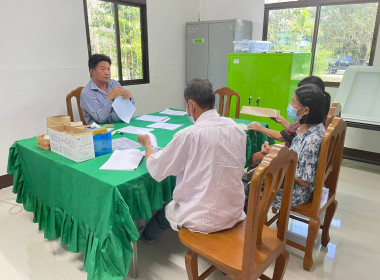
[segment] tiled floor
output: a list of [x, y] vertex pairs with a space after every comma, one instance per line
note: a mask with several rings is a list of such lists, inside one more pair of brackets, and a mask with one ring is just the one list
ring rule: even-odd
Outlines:
[[[341, 170], [337, 198], [339, 205], [330, 231], [331, 239], [327, 249], [320, 246], [320, 235], [314, 250], [314, 265], [311, 271], [307, 272], [302, 269], [302, 256], [301, 252], [289, 247], [290, 259], [284, 279], [294, 280], [301, 279], [324, 279], [351, 280], [380, 279], [377, 269], [380, 264], [380, 215], [378, 215], [380, 207], [380, 167], [352, 161], [344, 160]], [[87, 275], [83, 268], [83, 253], [75, 254], [68, 251], [66, 247], [60, 246], [60, 240], [49, 241], [43, 238], [43, 233], [38, 231], [38, 225], [32, 223], [32, 214], [24, 210], [19, 206], [13, 207], [15, 195], [11, 192], [11, 188], [0, 190], [0, 280], [19, 280], [23, 279], [40, 280], [59, 280], [63, 279], [78, 280], [86, 279]], [[187, 279], [184, 263], [184, 254], [186, 250], [179, 242], [176, 233], [168, 230], [154, 245], [149, 245], [139, 242], [138, 247], [140, 275], [139, 279], [147, 280], [172, 279]], [[300, 234], [291, 237], [299, 239], [306, 235], [306, 227], [298, 222], [291, 222], [289, 226]], [[230, 279], [219, 272], [211, 275], [208, 279]], [[205, 263], [201, 262], [200, 269], [206, 268]]]

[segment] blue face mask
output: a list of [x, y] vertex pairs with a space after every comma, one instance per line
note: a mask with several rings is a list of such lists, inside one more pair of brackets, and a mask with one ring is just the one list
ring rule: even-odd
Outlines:
[[290, 103], [287, 108], [287, 113], [289, 118], [295, 121], [299, 121], [300, 120], [300, 116], [297, 116], [298, 109], [297, 111], [296, 107], [295, 109]]
[[[189, 114], [187, 110], [187, 108], [186, 108], [187, 114], [187, 116], [191, 123], [195, 123], [195, 121], [193, 117], [194, 116], [189, 116]], [[187, 106], [185, 106], [188, 107], [188, 103]]]
[[194, 116], [189, 116], [187, 112], [188, 120], [189, 118], [190, 122], [195, 123], [195, 121], [193, 117]]

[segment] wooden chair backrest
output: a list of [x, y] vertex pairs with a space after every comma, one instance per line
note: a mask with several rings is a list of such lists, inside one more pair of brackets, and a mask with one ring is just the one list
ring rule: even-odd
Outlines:
[[[218, 94], [220, 98], [219, 100], [219, 104], [218, 113], [222, 116], [228, 117], [229, 115], [231, 100], [232, 96], [236, 96], [236, 101], [235, 118], [239, 118], [240, 104], [240, 96], [238, 93], [227, 87], [222, 88], [215, 91], [215, 94]], [[224, 101], [226, 95], [226, 106], [224, 106]], [[225, 109], [224, 114], [223, 113], [223, 109]]]
[[316, 176], [315, 185], [312, 201], [311, 217], [318, 217], [320, 206], [323, 187], [329, 188], [329, 198], [335, 196], [342, 158], [345, 137], [347, 125], [341, 118], [335, 117], [329, 125], [326, 131], [322, 141]]
[[[256, 169], [251, 181], [250, 191], [248, 201], [248, 206], [244, 241], [243, 264], [242, 270], [247, 271], [250, 275], [254, 267], [255, 250], [251, 249], [261, 245], [264, 224], [266, 220], [267, 214], [272, 204], [282, 185], [283, 185], [283, 193], [279, 219], [277, 236], [285, 247], [286, 241], [286, 236], [292, 196], [297, 159], [297, 153], [282, 145], [277, 144], [271, 146], [270, 153], [263, 159], [261, 163]], [[262, 197], [260, 197], [263, 180], [265, 179], [265, 186], [262, 192]]]
[[329, 125], [332, 121], [334, 117], [341, 117], [342, 108], [339, 102], [334, 102], [331, 106], [328, 113], [325, 124], [325, 128], [327, 129]]
[[70, 92], [66, 97], [67, 112], [70, 117], [70, 118], [73, 123], [74, 119], [72, 105], [71, 99], [74, 97], [76, 98], [77, 105], [80, 118], [83, 124], [86, 124], [81, 107], [80, 106], [80, 97], [83, 87], [78, 87], [78, 88]]

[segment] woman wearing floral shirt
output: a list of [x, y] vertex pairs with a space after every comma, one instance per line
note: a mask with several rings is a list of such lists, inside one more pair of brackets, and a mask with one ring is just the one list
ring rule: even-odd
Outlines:
[[[294, 189], [291, 205], [293, 207], [308, 202], [313, 192], [318, 164], [320, 149], [325, 130], [323, 123], [325, 115], [326, 99], [322, 91], [315, 85], [309, 84], [299, 87], [294, 93], [291, 104], [289, 104], [289, 108], [296, 116], [300, 117], [300, 126], [297, 131], [297, 134], [293, 140], [290, 148], [297, 152], [298, 156]], [[281, 189], [273, 204], [273, 207], [280, 208], [282, 195]], [[267, 146], [263, 145], [262, 149], [263, 153], [268, 153]]]

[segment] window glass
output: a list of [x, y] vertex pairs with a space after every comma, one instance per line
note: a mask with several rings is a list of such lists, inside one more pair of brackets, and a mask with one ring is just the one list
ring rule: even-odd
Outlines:
[[299, 51], [310, 52], [311, 50], [314, 26], [315, 21], [316, 7], [309, 7], [305, 8], [295, 8], [289, 9], [271, 10], [269, 13], [268, 34], [267, 38], [271, 43], [271, 50], [280, 51]]
[[148, 60], [147, 47], [147, 41], [145, 37], [144, 45], [142, 35], [147, 31], [142, 29], [146, 27], [146, 16], [145, 1], [141, 1], [139, 5], [136, 1], [130, 2], [121, 0], [117, 1], [111, 0], [107, 1], [99, 0], [86, 0], [87, 13], [88, 19], [89, 42], [91, 54], [98, 53], [107, 55], [112, 59], [111, 72], [112, 79], [118, 80], [122, 85], [149, 82]]
[[369, 64], [371, 49], [377, 10], [377, 3], [367, 3], [365, 4], [357, 4], [330, 6], [321, 7], [320, 19], [314, 65], [314, 74], [320, 76], [324, 81], [339, 82], [342, 80], [346, 68], [351, 65], [361, 66], [365, 66]]
[[119, 19], [120, 41], [121, 49], [122, 71], [123, 80], [143, 79], [142, 64], [142, 50], [141, 33], [140, 14], [140, 10], [138, 7], [128, 6], [119, 5]]
[[117, 80], [118, 80], [117, 50], [117, 45], [116, 40], [114, 20], [114, 10], [113, 3], [96, 0], [87, 0], [88, 18], [89, 29], [91, 46], [91, 53], [93, 54], [98, 53], [107, 55], [111, 58], [112, 62], [111, 69], [111, 78]]

